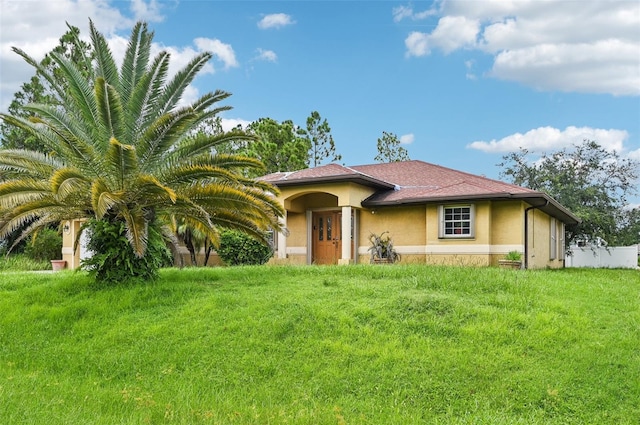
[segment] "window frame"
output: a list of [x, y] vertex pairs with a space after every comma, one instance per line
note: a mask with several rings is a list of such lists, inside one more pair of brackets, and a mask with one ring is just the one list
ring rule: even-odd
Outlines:
[[550, 260], [556, 260], [558, 257], [558, 239], [557, 241], [558, 229], [557, 222], [555, 218], [551, 217], [550, 220], [550, 251], [549, 256]]
[[[439, 239], [474, 239], [476, 234], [475, 229], [475, 205], [466, 203], [464, 204], [443, 204], [438, 206], [439, 224]], [[446, 234], [446, 223], [449, 221], [454, 222], [469, 222], [469, 234]], [[446, 220], [445, 218], [447, 209], [454, 209], [457, 208], [469, 208], [469, 220]]]

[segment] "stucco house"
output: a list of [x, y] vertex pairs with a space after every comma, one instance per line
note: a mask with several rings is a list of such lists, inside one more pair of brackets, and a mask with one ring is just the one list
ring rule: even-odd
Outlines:
[[369, 235], [388, 232], [403, 263], [450, 264], [485, 266], [494, 265], [510, 251], [522, 252], [525, 268], [559, 268], [564, 266], [564, 225], [577, 223], [580, 219], [546, 194], [499, 181], [420, 161], [411, 161], [346, 167], [335, 163], [298, 171], [269, 174], [261, 178], [279, 187], [278, 197], [286, 212], [283, 222], [286, 231], [275, 236], [276, 251], [273, 262], [299, 264], [348, 264], [369, 262]]

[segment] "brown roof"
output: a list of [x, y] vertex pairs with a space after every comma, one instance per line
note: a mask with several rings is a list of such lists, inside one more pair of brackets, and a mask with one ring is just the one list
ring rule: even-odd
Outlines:
[[351, 181], [377, 189], [376, 193], [362, 202], [362, 206], [371, 207], [436, 202], [467, 201], [483, 199], [522, 199], [566, 223], [576, 223], [580, 220], [556, 201], [544, 193], [480, 176], [416, 160], [408, 161], [355, 166], [349, 167], [332, 164], [292, 172], [268, 174], [261, 179], [281, 187], [333, 182]]

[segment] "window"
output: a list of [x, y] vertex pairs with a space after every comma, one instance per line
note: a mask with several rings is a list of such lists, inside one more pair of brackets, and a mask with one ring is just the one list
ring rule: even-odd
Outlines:
[[553, 218], [551, 218], [550, 225], [550, 260], [554, 260], [556, 259], [561, 260], [565, 260], [565, 230], [564, 223]]
[[557, 238], [557, 230], [556, 219], [551, 217], [550, 222], [550, 260], [555, 260], [557, 257], [557, 245], [558, 247]]
[[565, 259], [565, 252], [566, 248], [565, 243], [565, 228], [564, 223], [560, 222], [558, 227], [559, 237], [558, 236], [559, 242], [559, 246], [558, 257], [561, 261]]
[[439, 211], [440, 221], [439, 238], [473, 238], [475, 233], [474, 230], [474, 209], [473, 205], [453, 205], [451, 206], [440, 206]]

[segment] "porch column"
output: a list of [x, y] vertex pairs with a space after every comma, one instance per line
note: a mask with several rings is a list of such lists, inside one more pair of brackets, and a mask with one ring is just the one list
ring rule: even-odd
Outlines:
[[342, 220], [341, 224], [342, 234], [342, 249], [341, 258], [338, 262], [338, 264], [344, 264], [346, 265], [351, 264], [351, 247], [352, 243], [351, 236], [351, 222], [352, 208], [349, 206], [343, 206], [342, 209]]
[[287, 213], [285, 210], [284, 216], [278, 219], [283, 231], [280, 232], [277, 239], [278, 259], [286, 259], [287, 257], [286, 249], [287, 249], [286, 237], [287, 233], [286, 231], [287, 217]]

